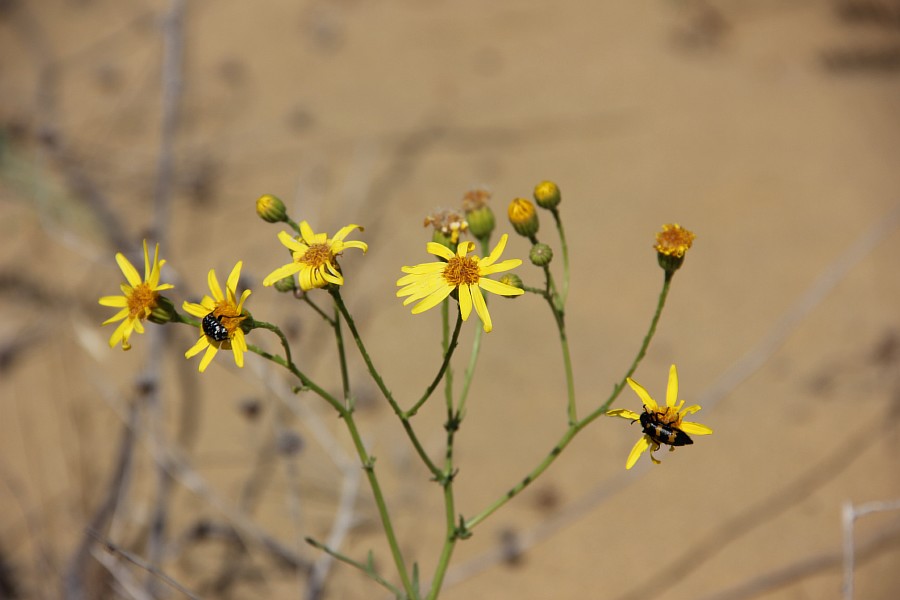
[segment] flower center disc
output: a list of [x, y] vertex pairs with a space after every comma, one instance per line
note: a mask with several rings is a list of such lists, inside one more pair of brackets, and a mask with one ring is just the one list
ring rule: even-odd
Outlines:
[[143, 316], [155, 307], [158, 295], [158, 292], [152, 290], [150, 286], [145, 283], [141, 283], [133, 289], [132, 293], [128, 296], [127, 303], [129, 310], [129, 316], [133, 318]]
[[480, 278], [478, 261], [473, 258], [466, 258], [455, 256], [449, 260], [443, 272], [444, 279], [453, 286], [466, 285], [477, 285]]
[[309, 265], [314, 268], [331, 262], [334, 257], [328, 245], [324, 244], [312, 244], [309, 248], [298, 261]]

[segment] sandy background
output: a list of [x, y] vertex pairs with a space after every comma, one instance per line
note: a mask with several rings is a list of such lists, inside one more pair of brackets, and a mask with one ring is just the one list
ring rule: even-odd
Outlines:
[[[223, 276], [241, 259], [254, 316], [287, 326], [302, 366], [336, 392], [334, 344], [315, 316], [259, 283], [283, 258], [274, 227], [255, 219], [253, 202], [262, 192], [281, 195], [294, 216], [330, 233], [350, 222], [366, 225], [367, 256], [350, 251], [341, 262], [349, 281], [344, 294], [389, 385], [405, 405], [425, 387], [438, 365], [437, 313], [413, 318], [393, 296], [400, 265], [425, 262], [423, 217], [437, 207], [456, 205], [466, 189], [488, 186], [503, 230], [506, 203], [548, 177], [560, 184], [574, 272], [568, 316], [581, 414], [603, 399], [632, 359], [654, 308], [661, 274], [650, 246], [660, 224], [677, 220], [697, 233], [697, 241], [675, 283], [655, 341], [635, 378], [661, 396], [669, 363], [678, 363], [683, 398], [705, 406], [696, 417], [716, 434], [627, 474], [622, 467], [638, 429], [604, 419], [582, 433], [545, 476], [458, 546], [443, 598], [545, 599], [840, 598], [841, 505], [900, 499], [897, 441], [900, 349], [900, 215], [900, 4], [892, 0], [820, 1], [519, 2], [187, 1], [181, 30], [165, 26], [170, 3], [135, 0], [0, 1], [0, 522], [1, 582], [12, 581], [21, 598], [57, 598], [74, 563], [90, 598], [120, 595], [132, 579], [139, 597], [183, 597], [97, 545], [72, 562], [109, 491], [131, 407], [135, 407], [134, 459], [100, 528], [108, 539], [139, 557], [159, 556], [159, 567], [204, 598], [295, 598], [309, 581], [274, 557], [266, 539], [308, 564], [323, 555], [301, 542], [305, 534], [326, 540], [342, 499], [353, 511], [342, 551], [361, 560], [374, 548], [380, 571], [395, 580], [370, 495], [351, 460], [349, 438], [321, 401], [285, 394], [282, 375], [252, 355], [242, 372], [221, 357], [202, 377], [182, 356], [197, 334], [184, 327], [135, 339], [132, 353], [109, 349], [98, 297], [117, 290], [116, 250], [134, 250], [145, 234], [161, 239], [176, 302], [203, 294], [208, 268]], [[551, 449], [565, 428], [564, 383], [552, 319], [537, 299], [492, 303], [495, 330], [487, 339], [458, 445], [457, 511], [472, 516], [520, 479]], [[442, 500], [355, 355], [351, 362], [365, 436], [378, 460], [404, 549], [430, 579], [443, 526]], [[900, 595], [900, 514], [894, 509], [858, 521], [857, 598], [888, 599]], [[381, 588], [339, 563], [326, 572], [325, 598], [384, 598]], [[441, 407], [436, 401], [415, 421], [430, 453], [442, 455]], [[138, 392], [148, 368], [160, 376], [159, 405]], [[148, 529], [159, 507], [166, 508], [161, 548], [149, 543]], [[156, 459], [178, 452], [172, 479], [159, 479]], [[165, 88], [179, 119], [164, 125]], [[525, 257], [529, 246], [516, 237], [506, 254]], [[167, 68], [162, 57], [174, 47], [184, 62]], [[465, 358], [474, 324], [468, 323], [459, 355]], [[274, 340], [255, 332], [251, 340], [274, 349]], [[556, 244], [547, 218], [541, 237]], [[627, 390], [619, 406], [638, 408]], [[164, 211], [154, 197], [172, 197]]]

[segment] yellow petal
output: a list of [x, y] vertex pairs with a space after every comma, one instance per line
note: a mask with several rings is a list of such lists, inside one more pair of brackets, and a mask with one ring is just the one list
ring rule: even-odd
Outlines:
[[472, 286], [465, 284], [459, 286], [458, 290], [458, 294], [460, 313], [463, 321], [466, 321], [470, 315], [473, 305], [473, 295]]
[[364, 228], [360, 226], [355, 224], [351, 224], [346, 226], [342, 228], [336, 233], [332, 239], [339, 242], [344, 240], [347, 235], [355, 229], [359, 229], [359, 231], [364, 231]]
[[647, 451], [650, 446], [649, 438], [644, 434], [633, 446], [626, 461], [626, 470], [631, 469], [643, 452]]
[[198, 318], [202, 318], [209, 314], [211, 311], [207, 308], [200, 304], [187, 302], [185, 301], [183, 304], [183, 310], [189, 314], [193, 316]]
[[480, 263], [482, 267], [489, 267], [499, 258], [505, 248], [509, 234], [503, 234], [497, 244], [488, 257], [482, 259]]
[[483, 277], [484, 276], [513, 269], [521, 265], [522, 261], [519, 259], [509, 259], [496, 264], [484, 266], [483, 260], [481, 264], [480, 273]]
[[694, 422], [682, 421], [679, 428], [686, 433], [692, 435], [709, 435], [713, 433], [713, 431], [710, 427]]
[[470, 286], [475, 309], [483, 324], [484, 333], [490, 333], [492, 330], [492, 323], [490, 315], [483, 296], [480, 287], [476, 286]]
[[117, 308], [127, 307], [128, 303], [128, 299], [124, 296], [104, 296], [99, 299], [99, 304], [104, 306], [113, 307], [119, 307]]
[[639, 414], [627, 409], [614, 409], [606, 412], [606, 416], [612, 416], [619, 417], [635, 421], [641, 419]]
[[304, 265], [296, 262], [293, 262], [278, 268], [265, 277], [262, 284], [266, 287], [273, 285], [276, 282], [286, 277], [292, 276], [304, 268]]
[[243, 307], [244, 303], [251, 293], [252, 293], [250, 289], [245, 289], [242, 293], [240, 300], [238, 304], [237, 309], [239, 313], [243, 312]]
[[412, 310], [412, 314], [419, 314], [437, 305], [450, 295], [454, 288], [453, 286], [447, 285], [442, 287], [418, 303]]
[[236, 291], [240, 276], [242, 265], [242, 261], [238, 261], [229, 276], [226, 282], [226, 289], [231, 297], [230, 300], [235, 301], [234, 295]]
[[201, 360], [199, 367], [199, 372], [204, 372], [208, 366], [215, 356], [219, 349], [216, 345], [210, 343], [204, 356]]
[[197, 354], [209, 345], [208, 337], [204, 334], [201, 335], [197, 342], [189, 349], [185, 353], [185, 358], [191, 358]]
[[116, 260], [127, 281], [132, 287], [136, 287], [142, 283], [140, 276], [135, 268], [122, 253], [116, 253]]
[[449, 261], [456, 255], [444, 245], [434, 242], [428, 242], [426, 245], [427, 252], [445, 259]]
[[309, 248], [304, 244], [302, 244], [295, 238], [286, 231], [281, 231], [277, 236], [280, 242], [289, 249], [294, 252], [305, 252]]
[[628, 384], [639, 397], [644, 405], [645, 405], [652, 410], [658, 410], [658, 405], [656, 402], [642, 386], [629, 377], [627, 380]]
[[222, 290], [217, 280], [216, 274], [214, 269], [211, 269], [208, 274], [208, 285], [213, 297], [217, 302], [221, 302], [225, 300], [225, 296], [223, 295]]
[[673, 363], [670, 368], [666, 396], [666, 406], [673, 407], [677, 401], [678, 391], [678, 379], [676, 367]]
[[524, 294], [524, 290], [520, 288], [517, 288], [501, 282], [484, 277], [479, 280], [479, 286], [483, 289], [492, 293], [504, 296], [514, 296]]
[[127, 317], [130, 313], [130, 310], [126, 307], [118, 312], [113, 316], [103, 322], [102, 325], [106, 325], [123, 319]]

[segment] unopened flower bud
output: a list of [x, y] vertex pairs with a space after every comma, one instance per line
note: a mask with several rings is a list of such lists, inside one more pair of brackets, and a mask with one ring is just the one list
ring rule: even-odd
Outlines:
[[276, 281], [273, 286], [277, 291], [285, 293], [289, 292], [293, 292], [296, 288], [296, 278], [293, 276], [288, 276], [283, 278]]
[[167, 297], [160, 295], [156, 300], [155, 306], [151, 310], [148, 320], [157, 324], [164, 324], [177, 319], [177, 311], [172, 303]]
[[510, 204], [508, 210], [508, 216], [511, 223], [516, 232], [525, 237], [531, 238], [536, 234], [539, 228], [539, 222], [534, 203], [524, 198], [516, 198]]
[[543, 181], [536, 186], [533, 194], [536, 202], [541, 208], [550, 209], [555, 207], [561, 202], [561, 195], [558, 187], [553, 181]]
[[547, 245], [543, 243], [537, 243], [532, 246], [529, 255], [532, 264], [541, 267], [548, 265], [551, 261], [553, 256], [552, 249]]
[[[524, 285], [522, 280], [517, 274], [511, 273], [507, 273], [500, 277], [499, 282], [503, 283], [512, 287], [519, 289], [524, 289]], [[519, 294], [514, 296], [503, 296], [510, 299], [519, 297]]]
[[467, 221], [469, 225], [469, 230], [477, 239], [487, 239], [495, 228], [495, 218], [490, 206], [484, 206], [466, 213]]
[[282, 201], [274, 195], [267, 194], [259, 197], [256, 202], [256, 211], [258, 216], [269, 223], [283, 222], [287, 220], [286, 209]]

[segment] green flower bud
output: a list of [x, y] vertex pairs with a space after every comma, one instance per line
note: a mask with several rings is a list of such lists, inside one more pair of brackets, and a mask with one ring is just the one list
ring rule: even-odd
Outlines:
[[508, 217], [515, 231], [525, 237], [531, 238], [536, 234], [539, 228], [539, 222], [534, 203], [524, 198], [516, 198], [510, 204], [508, 210]]
[[535, 186], [533, 194], [535, 200], [539, 206], [546, 209], [550, 209], [555, 207], [561, 202], [561, 195], [558, 187], [553, 181], [544, 181]]
[[274, 195], [266, 194], [258, 198], [256, 202], [256, 211], [258, 216], [265, 221], [271, 223], [283, 222], [287, 220], [286, 209], [282, 201]]
[[543, 267], [547, 265], [551, 262], [553, 255], [552, 249], [548, 245], [541, 243], [537, 243], [532, 246], [529, 255], [531, 261], [535, 266]]
[[174, 321], [178, 319], [178, 313], [171, 301], [167, 297], [160, 295], [156, 300], [155, 306], [151, 310], [148, 320], [157, 324], [163, 324]]
[[277, 291], [285, 293], [292, 292], [296, 289], [296, 276], [288, 276], [276, 281], [273, 286]]
[[495, 217], [490, 207], [486, 205], [472, 211], [466, 213], [466, 218], [469, 226], [469, 230], [477, 239], [487, 239], [495, 228]]
[[[520, 289], [524, 289], [524, 285], [522, 280], [517, 274], [511, 273], [505, 273], [498, 281], [512, 287]], [[510, 299], [517, 298], [521, 295], [517, 295], [515, 296], [503, 296]]]
[[454, 252], [456, 252], [457, 244], [452, 241], [452, 234], [445, 233], [445, 232], [439, 229], [435, 229], [433, 233], [432, 241], [442, 245]]

